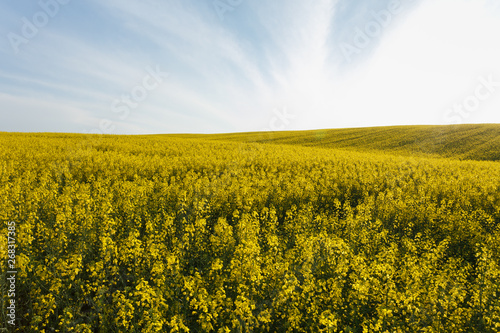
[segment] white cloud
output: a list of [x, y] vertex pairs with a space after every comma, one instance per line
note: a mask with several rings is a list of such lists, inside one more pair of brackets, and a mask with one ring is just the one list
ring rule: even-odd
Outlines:
[[[63, 30], [45, 29], [43, 37], [32, 43], [19, 57], [19, 66], [0, 71], [0, 88], [5, 92], [2, 96], [2, 109], [10, 112], [9, 125], [2, 121], [4, 127], [20, 128], [24, 117], [41, 118], [39, 110], [58, 118], [51, 123], [44, 120], [30, 123], [34, 130], [59, 127], [61, 131], [76, 131], [85, 126], [95, 127], [102, 118], [113, 120], [117, 133], [160, 132], [223, 132], [259, 130], [268, 126], [274, 109], [285, 107], [297, 117], [285, 129], [296, 129], [402, 124], [442, 123], [444, 110], [474, 91], [478, 76], [492, 73], [500, 81], [500, 50], [496, 42], [500, 24], [498, 13], [487, 6], [492, 0], [423, 0], [391, 23], [362, 60], [357, 58], [353, 66], [340, 68], [331, 55], [338, 37], [334, 20], [342, 20], [335, 13], [337, 0], [321, 0], [310, 3], [283, 0], [270, 3], [245, 2], [237, 11], [227, 13], [225, 21], [221, 22], [210, 4], [176, 0], [142, 2], [110, 0], [102, 2], [94, 1], [92, 5], [107, 13], [105, 25], [117, 27], [111, 36], [119, 36], [122, 40], [106, 44], [96, 36], [97, 42]], [[171, 74], [127, 119], [121, 120], [111, 110], [111, 102], [140, 84], [146, 73], [145, 66], [158, 66]], [[467, 121], [499, 121], [500, 90]]]
[[[479, 76], [486, 76], [493, 72], [500, 82], [500, 51], [499, 44], [495, 42], [500, 26], [500, 21], [478, 2], [458, 0], [426, 0], [411, 13], [408, 18], [389, 31], [381, 41], [377, 50], [367, 62], [337, 83], [334, 98], [337, 110], [342, 110], [337, 127], [400, 124], [435, 124], [444, 123], [444, 110], [474, 91]], [[500, 88], [497, 95], [481, 111], [481, 121], [500, 122]], [[475, 121], [473, 116], [468, 121]]]

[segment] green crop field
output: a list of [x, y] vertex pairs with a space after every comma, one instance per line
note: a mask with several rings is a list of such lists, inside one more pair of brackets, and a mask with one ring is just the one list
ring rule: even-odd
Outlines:
[[200, 138], [235, 141], [299, 145], [313, 147], [321, 147], [362, 151], [374, 151], [378, 153], [388, 152], [396, 154], [435, 157], [449, 157], [459, 159], [482, 160], [500, 160], [500, 125], [494, 124], [481, 124], [477, 125], [467, 124], [468, 125], [440, 126], [400, 126], [342, 129], [270, 132], [243, 133], [212, 135], [181, 135], [181, 137]]
[[[460, 126], [410, 126], [289, 132], [195, 135], [109, 136], [32, 133], [0, 133], [0, 252], [10, 254], [1, 261], [1, 324], [10, 320], [6, 309], [14, 298], [17, 332], [428, 332], [500, 332], [500, 162], [500, 125], [464, 125]], [[15, 298], [7, 296], [14, 286]]]

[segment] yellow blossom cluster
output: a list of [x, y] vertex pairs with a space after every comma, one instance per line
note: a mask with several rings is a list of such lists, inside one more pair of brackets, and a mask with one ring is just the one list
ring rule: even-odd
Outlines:
[[[7, 254], [7, 222], [16, 221], [16, 293], [17, 315], [15, 331], [30, 332], [500, 332], [500, 163], [417, 157], [262, 143], [246, 143], [171, 136], [92, 136], [61, 134], [27, 134], [1, 133], [0, 146], [0, 254]], [[7, 255], [0, 260], [1, 327], [5, 327]]]

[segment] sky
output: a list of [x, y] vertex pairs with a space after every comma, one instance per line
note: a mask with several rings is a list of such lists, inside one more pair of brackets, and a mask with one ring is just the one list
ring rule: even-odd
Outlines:
[[427, 124], [500, 123], [500, 0], [181, 0], [51, 0], [29, 1], [3, 0], [0, 6], [0, 131], [17, 132], [59, 132], [116, 134], [217, 133]]

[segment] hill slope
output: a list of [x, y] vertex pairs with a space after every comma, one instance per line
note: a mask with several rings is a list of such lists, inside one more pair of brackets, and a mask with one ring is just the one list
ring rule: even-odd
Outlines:
[[290, 144], [306, 146], [313, 146], [362, 151], [381, 151], [405, 155], [417, 155], [476, 160], [490, 160], [495, 161], [500, 160], [500, 124], [468, 124], [464, 125], [428, 126], [400, 126], [361, 128], [316, 130], [302, 131], [262, 132], [204, 135], [179, 135], [183, 137], [202, 137], [207, 139], [249, 142], [284, 144]]

